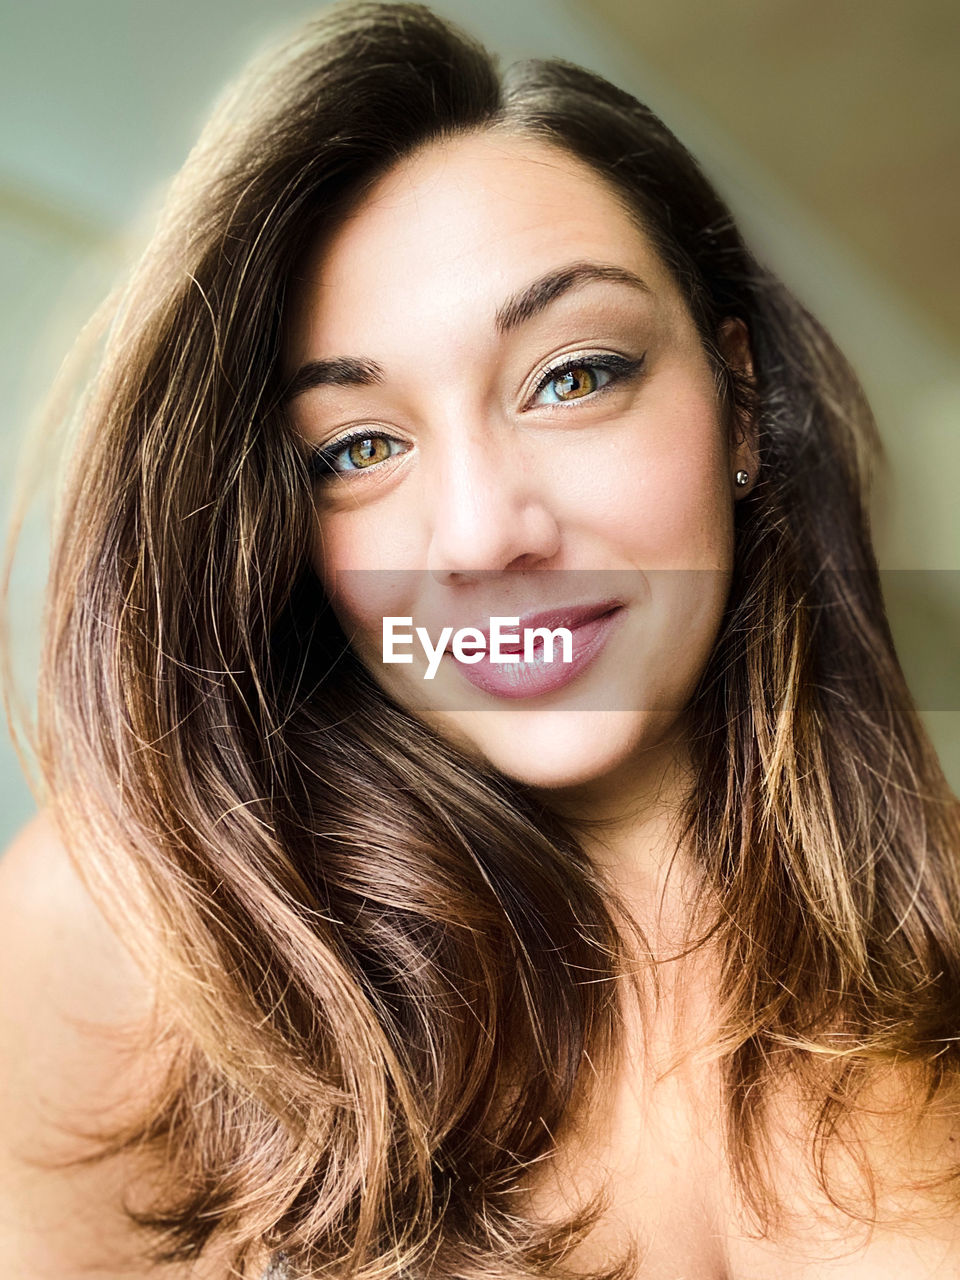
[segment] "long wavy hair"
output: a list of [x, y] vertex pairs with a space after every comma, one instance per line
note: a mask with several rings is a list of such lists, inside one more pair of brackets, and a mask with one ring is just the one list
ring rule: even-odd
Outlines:
[[[602, 1194], [556, 1221], [538, 1221], [516, 1195], [524, 1176], [551, 1155], [573, 1107], [608, 1085], [622, 1030], [622, 986], [643, 935], [585, 852], [582, 834], [528, 789], [470, 760], [382, 693], [353, 656], [306, 558], [315, 515], [307, 452], [285, 417], [281, 355], [286, 292], [296, 263], [396, 161], [435, 140], [491, 128], [546, 141], [585, 161], [627, 205], [681, 290], [716, 375], [718, 403], [756, 428], [761, 478], [736, 510], [734, 579], [715, 648], [690, 705], [695, 769], [679, 832], [703, 877], [690, 935], [717, 947], [725, 1134], [739, 1189], [761, 1224], [774, 1222], [779, 1206], [763, 1161], [764, 1099], [788, 1071], [805, 1084], [814, 1150], [837, 1137], [875, 1071], [903, 1063], [929, 1100], [957, 1078], [960, 989], [960, 817], [894, 656], [870, 536], [866, 499], [878, 435], [855, 375], [822, 327], [744, 244], [729, 210], [683, 146], [649, 108], [599, 76], [562, 60], [528, 59], [505, 68], [472, 38], [419, 4], [358, 2], [333, 5], [252, 70], [225, 96], [174, 183], [155, 235], [127, 284], [110, 300], [97, 372], [82, 394], [54, 531], [35, 743], [49, 803], [78, 869], [158, 992], [150, 1034], [164, 1065], [149, 1107], [98, 1135], [89, 1159], [123, 1151], [157, 1157], [150, 1204], [130, 1208], [151, 1259], [185, 1261], [226, 1240], [241, 1273], [264, 1244], [284, 1254], [292, 1271], [375, 1278], [569, 1276], [565, 1255], [601, 1216]], [[727, 365], [716, 340], [726, 317], [744, 321], [752, 344], [752, 379]], [[625, 1257], [596, 1276], [628, 1275], [637, 1258]]]

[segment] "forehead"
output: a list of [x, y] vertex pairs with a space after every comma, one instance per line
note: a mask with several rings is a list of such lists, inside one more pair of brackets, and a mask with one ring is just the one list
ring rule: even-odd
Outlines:
[[376, 342], [386, 351], [396, 338], [399, 321], [407, 332], [450, 340], [451, 334], [483, 318], [488, 324], [506, 295], [551, 268], [576, 260], [589, 259], [634, 270], [649, 283], [655, 295], [665, 301], [675, 292], [654, 250], [617, 195], [589, 165], [558, 147], [539, 140], [488, 132], [432, 143], [386, 172], [331, 235], [313, 247], [295, 273], [288, 322], [288, 348], [293, 361], [326, 350], [367, 350]]

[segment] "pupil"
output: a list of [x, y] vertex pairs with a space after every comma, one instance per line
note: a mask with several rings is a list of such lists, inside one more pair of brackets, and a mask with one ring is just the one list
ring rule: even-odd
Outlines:
[[585, 368], [581, 367], [580, 369], [568, 371], [559, 378], [559, 393], [563, 398], [572, 393], [577, 393], [592, 389], [587, 385], [590, 381], [591, 376]]

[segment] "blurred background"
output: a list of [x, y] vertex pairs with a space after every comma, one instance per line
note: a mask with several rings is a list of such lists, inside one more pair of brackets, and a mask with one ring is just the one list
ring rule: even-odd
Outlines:
[[[879, 421], [888, 457], [874, 512], [878, 552], [894, 631], [908, 676], [953, 787], [960, 790], [960, 505], [955, 497], [960, 473], [960, 169], [960, 18], [950, 0], [683, 0], [436, 0], [433, 8], [471, 30], [508, 61], [525, 56], [559, 56], [593, 68], [648, 102], [695, 154], [733, 207], [755, 248], [831, 330], [861, 376]], [[184, 159], [218, 91], [251, 55], [322, 5], [284, 0], [0, 0], [0, 496], [0, 517], [8, 528], [22, 442], [79, 330], [147, 236], [164, 187]], [[18, 678], [28, 694], [36, 660], [47, 553], [48, 500], [35, 502], [25, 522], [14, 576], [13, 655]], [[35, 808], [7, 732], [0, 743], [0, 848]]]

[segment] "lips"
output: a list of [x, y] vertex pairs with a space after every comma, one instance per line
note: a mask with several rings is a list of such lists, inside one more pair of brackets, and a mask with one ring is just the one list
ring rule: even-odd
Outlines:
[[[620, 607], [623, 602], [619, 598], [590, 603], [561, 606], [520, 616], [518, 625], [510, 629], [520, 634], [514, 643], [501, 638], [499, 648], [504, 653], [523, 651], [523, 632], [528, 629], [541, 628], [553, 630], [562, 626], [572, 631], [609, 613]], [[483, 636], [486, 650], [490, 651], [490, 628], [478, 627], [472, 628]], [[499, 616], [512, 617], [519, 615], [507, 613]]]
[[501, 640], [501, 650], [517, 653], [517, 659], [495, 662], [490, 657], [489, 635], [486, 631], [486, 651], [476, 661], [469, 663], [459, 660], [454, 653], [450, 653], [461, 676], [482, 692], [500, 700], [529, 699], [558, 692], [580, 676], [602, 653], [609, 639], [622, 623], [627, 611], [619, 600], [608, 600], [587, 605], [569, 606], [525, 615], [516, 629], [521, 637], [528, 628], [542, 627], [548, 630], [566, 627], [571, 631], [572, 652], [571, 661], [548, 660], [542, 644], [536, 645], [530, 662], [519, 653], [520, 643], [516, 642], [508, 648]]

